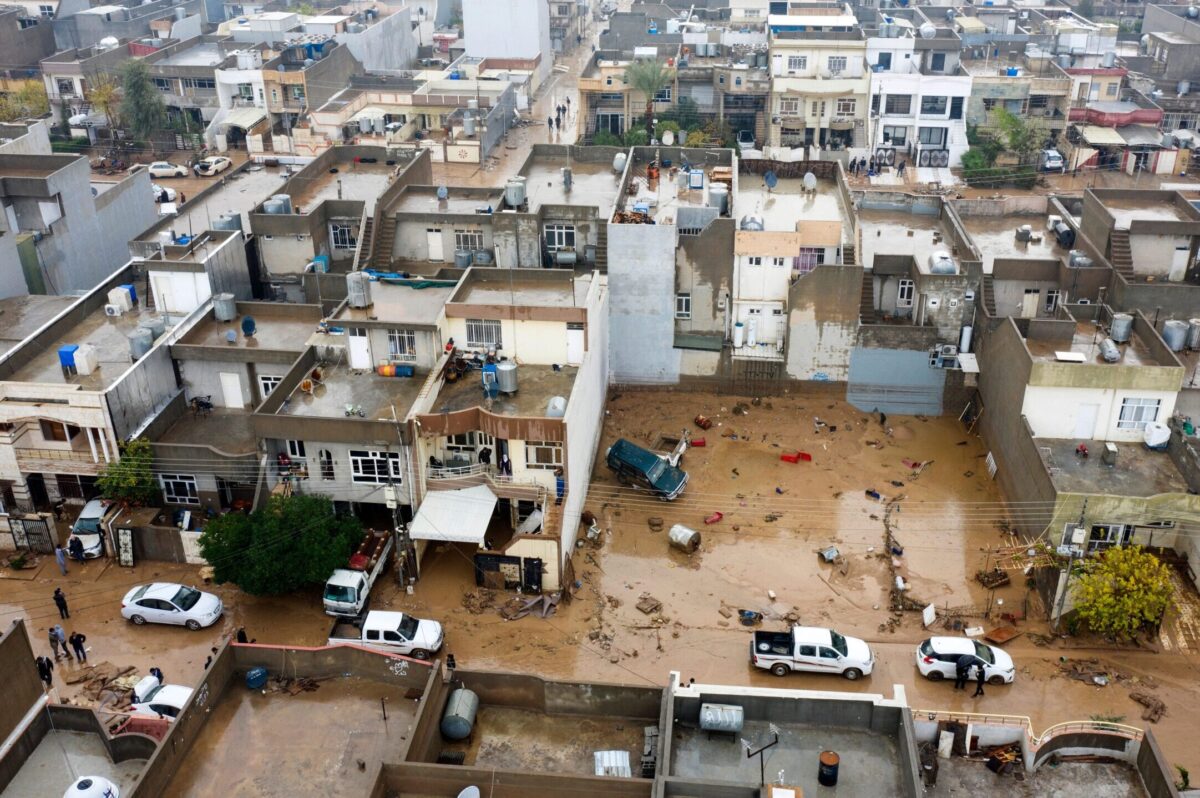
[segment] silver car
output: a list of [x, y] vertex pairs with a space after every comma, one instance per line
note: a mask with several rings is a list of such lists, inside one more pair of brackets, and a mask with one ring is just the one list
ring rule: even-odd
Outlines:
[[122, 616], [137, 625], [156, 623], [182, 625], [193, 631], [213, 625], [223, 612], [223, 605], [219, 597], [194, 588], [174, 583], [154, 583], [133, 588], [123, 597], [121, 612]]

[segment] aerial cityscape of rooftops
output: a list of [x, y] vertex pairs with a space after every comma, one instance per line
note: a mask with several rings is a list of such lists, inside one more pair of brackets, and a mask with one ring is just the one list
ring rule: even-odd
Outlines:
[[0, 0], [0, 675], [0, 798], [293, 798], [856, 798], [981, 795], [1110, 798], [1200, 796], [1200, 679], [1200, 155], [1200, 6], [1132, 0]]

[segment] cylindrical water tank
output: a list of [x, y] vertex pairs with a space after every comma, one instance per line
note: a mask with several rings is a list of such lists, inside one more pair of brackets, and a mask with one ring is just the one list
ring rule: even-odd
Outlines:
[[500, 392], [509, 394], [517, 392], [518, 388], [518, 368], [515, 362], [509, 360], [497, 364], [497, 387]]
[[275, 194], [277, 195], [272, 195], [270, 199], [281, 204], [283, 208], [282, 213], [287, 214], [292, 213], [292, 203], [290, 195], [286, 194]]
[[574, 265], [578, 259], [576, 251], [572, 250], [558, 250], [555, 254], [554, 260], [557, 265]]
[[1112, 50], [1110, 50], [1105, 52], [1102, 58], [1102, 68], [1113, 68], [1115, 65], [1116, 52]]
[[1070, 226], [1064, 222], [1058, 222], [1054, 227], [1054, 234], [1059, 245], [1068, 248], [1074, 245], [1076, 238], [1075, 230]]
[[1121, 343], [1127, 343], [1130, 339], [1132, 330], [1133, 318], [1131, 314], [1123, 313], [1114, 313], [1112, 319], [1110, 330], [1110, 337], [1114, 342]]
[[476, 133], [476, 118], [472, 115], [466, 115], [463, 120], [463, 126], [464, 134], [468, 136], [474, 136]]
[[468, 268], [472, 263], [472, 253], [468, 250], [457, 250], [454, 257], [455, 266], [459, 268]]
[[462, 740], [468, 738], [472, 731], [480, 703], [477, 694], [467, 688], [461, 688], [452, 692], [449, 697], [441, 720], [440, 729], [442, 736], [450, 740]]
[[1187, 348], [1193, 350], [1200, 350], [1200, 318], [1190, 319], [1187, 340]]
[[919, 27], [919, 33], [922, 39], [931, 39], [936, 37], [937, 32], [936, 28], [932, 23], [926, 22]]
[[728, 188], [724, 183], [710, 183], [708, 194], [708, 206], [713, 207], [718, 209], [719, 213], [723, 215], [728, 212]]
[[477, 111], [479, 107], [478, 99], [468, 99], [467, 109], [473, 111]]
[[1177, 94], [1181, 96], [1187, 95], [1190, 91], [1190, 81], [1186, 80], [1180, 80], [1177, 85]]
[[733, 344], [734, 348], [739, 348], [743, 346], [745, 330], [743, 322], [735, 322], [733, 330]]
[[1182, 351], [1185, 347], [1187, 342], [1189, 331], [1189, 323], [1178, 320], [1169, 320], [1164, 323], [1163, 328], [1162, 336], [1165, 342], [1172, 352], [1177, 352]]
[[217, 321], [224, 322], [230, 322], [234, 320], [237, 315], [235, 294], [230, 293], [220, 293], [213, 296], [214, 308], [214, 316]]
[[286, 206], [278, 200], [268, 199], [262, 203], [263, 212], [267, 214], [280, 215], [286, 213]]
[[547, 406], [546, 413], [546, 417], [553, 418], [564, 418], [567, 405], [567, 401], [565, 397], [560, 396], [550, 397]]
[[949, 252], [942, 250], [937, 250], [930, 254], [928, 259], [930, 274], [954, 274], [958, 271], [953, 259]]
[[742, 217], [739, 223], [739, 229], [747, 231], [760, 231], [764, 230], [764, 222], [761, 216], [747, 215]]
[[1072, 67], [1072, 55], [1064, 53], [1057, 56], [1057, 62], [1059, 67], [1066, 69]]
[[973, 329], [971, 325], [966, 325], [961, 329], [959, 344], [959, 349], [960, 353], [969, 353], [973, 335]]
[[627, 155], [623, 150], [614, 155], [612, 166], [613, 171], [617, 173], [623, 173], [627, 160]]
[[804, 190], [809, 192], [816, 191], [818, 184], [818, 180], [815, 174], [810, 171], [803, 174], [802, 183]]
[[217, 217], [213, 222], [213, 229], [230, 231], [235, 230], [242, 231], [242, 219], [240, 214], [236, 213], [225, 213]]
[[757, 344], [757, 320], [754, 318], [750, 318], [746, 325], [746, 345], [749, 347], [755, 347]]
[[526, 186], [523, 178], [512, 178], [506, 183], [505, 190], [505, 201], [508, 206], [515, 208], [519, 208], [525, 204], [526, 196]]
[[1144, 429], [1143, 439], [1146, 446], [1152, 449], [1158, 449], [1165, 448], [1169, 441], [1171, 435], [1171, 431], [1169, 426], [1160, 422], [1149, 422]]
[[156, 340], [166, 332], [166, 322], [164, 318], [160, 316], [153, 316], [142, 320], [138, 326], [149, 329]]
[[359, 309], [369, 307], [371, 303], [370, 294], [369, 279], [367, 275], [360, 271], [347, 273], [346, 277], [348, 301], [350, 307]]
[[138, 327], [132, 332], [128, 334], [129, 346], [130, 353], [133, 359], [136, 360], [144, 356], [149, 352], [153, 345], [153, 336], [150, 330], [142, 327]]
[[475, 264], [483, 266], [490, 266], [493, 262], [493, 254], [491, 250], [488, 250], [478, 250], [473, 253]]
[[699, 725], [701, 730], [734, 733], [740, 733], [744, 725], [744, 708], [738, 705], [707, 703], [703, 703], [700, 710]]
[[669, 530], [668, 537], [670, 545], [680, 550], [690, 553], [696, 551], [699, 547], [701, 543], [701, 537], [700, 533], [681, 524], [675, 524]]
[[1106, 362], [1113, 363], [1118, 362], [1121, 358], [1121, 353], [1116, 343], [1110, 338], [1106, 338], [1101, 341], [1099, 346], [1102, 357]]

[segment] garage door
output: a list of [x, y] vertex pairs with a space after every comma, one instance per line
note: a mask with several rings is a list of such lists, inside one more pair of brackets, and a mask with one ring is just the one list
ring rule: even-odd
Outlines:
[[877, 410], [888, 414], [909, 415], [940, 415], [942, 411], [942, 399], [945, 377], [943, 370], [930, 367], [928, 353], [922, 351], [856, 348], [851, 355], [846, 399], [858, 409], [869, 412]]

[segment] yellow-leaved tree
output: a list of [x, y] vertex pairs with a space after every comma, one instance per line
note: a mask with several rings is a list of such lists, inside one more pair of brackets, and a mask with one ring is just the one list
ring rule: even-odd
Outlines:
[[1172, 602], [1173, 589], [1168, 566], [1152, 554], [1137, 546], [1111, 548], [1095, 557], [1084, 560], [1080, 566], [1082, 572], [1073, 589], [1078, 618], [1093, 632], [1115, 638], [1131, 638], [1144, 628], [1159, 623]]

